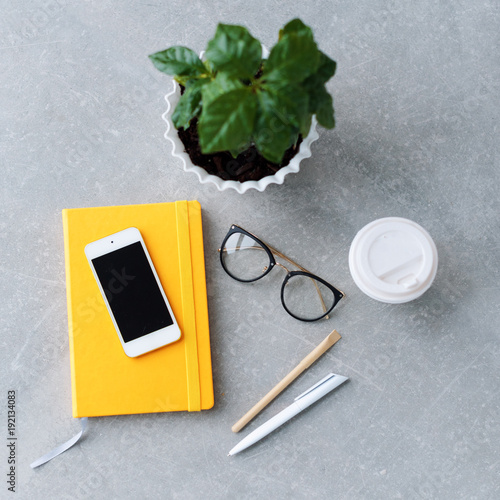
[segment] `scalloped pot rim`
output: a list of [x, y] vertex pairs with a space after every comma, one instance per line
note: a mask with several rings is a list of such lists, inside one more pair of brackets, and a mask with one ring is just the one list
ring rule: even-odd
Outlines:
[[301, 143], [298, 153], [291, 159], [289, 164], [277, 171], [274, 175], [265, 177], [257, 181], [249, 181], [241, 182], [230, 180], [224, 180], [214, 175], [209, 174], [206, 170], [193, 164], [189, 156], [185, 151], [184, 145], [179, 138], [171, 119], [172, 112], [180, 99], [180, 87], [174, 79], [172, 90], [165, 97], [167, 104], [167, 108], [162, 117], [168, 126], [164, 136], [172, 144], [172, 155], [181, 161], [186, 172], [192, 172], [196, 174], [202, 184], [208, 183], [215, 184], [218, 190], [234, 189], [241, 194], [250, 189], [255, 189], [261, 192], [270, 184], [283, 184], [286, 174], [299, 172], [302, 159], [312, 156], [310, 146], [319, 136], [316, 130], [317, 122], [315, 116], [313, 116], [310, 130], [308, 135]]

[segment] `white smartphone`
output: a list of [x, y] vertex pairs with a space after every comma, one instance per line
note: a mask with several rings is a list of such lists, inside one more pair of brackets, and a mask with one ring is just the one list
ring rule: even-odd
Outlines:
[[132, 227], [88, 244], [85, 248], [86, 255], [126, 355], [130, 357], [135, 357], [174, 342], [180, 338], [181, 333], [139, 230]]

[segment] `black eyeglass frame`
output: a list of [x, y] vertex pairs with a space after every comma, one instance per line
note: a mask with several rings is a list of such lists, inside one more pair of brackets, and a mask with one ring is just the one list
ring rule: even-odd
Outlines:
[[[280, 296], [282, 304], [287, 313], [296, 319], [306, 322], [313, 322], [323, 318], [328, 319], [328, 315], [345, 295], [345, 294], [323, 279], [311, 273], [304, 268], [264, 242], [253, 234], [238, 226], [233, 224], [224, 238], [219, 251], [220, 262], [223, 268], [228, 275], [239, 282], [249, 283], [257, 281], [269, 274], [276, 265], [286, 270], [287, 274], [282, 284]], [[242, 234], [249, 237], [264, 249], [269, 258], [269, 264], [265, 272], [258, 277], [246, 280], [235, 276], [228, 270], [224, 263], [223, 255], [223, 251], [229, 238], [236, 233]], [[325, 311], [324, 314], [314, 319], [307, 319], [299, 317], [289, 310], [284, 299], [285, 287], [289, 280], [295, 276], [305, 276], [310, 278], [319, 282], [332, 291], [334, 297], [334, 301], [331, 307], [327, 311], [320, 289], [316, 288]], [[290, 271], [284, 266], [276, 261], [274, 254], [284, 259], [293, 265], [300, 269], [300, 271]]]

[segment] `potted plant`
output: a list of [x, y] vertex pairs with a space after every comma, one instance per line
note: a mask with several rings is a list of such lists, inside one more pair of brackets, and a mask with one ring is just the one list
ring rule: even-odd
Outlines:
[[[298, 171], [300, 160], [310, 155], [310, 145], [318, 136], [315, 130], [316, 120], [322, 126], [330, 129], [335, 126], [332, 96], [325, 89], [325, 84], [335, 73], [336, 63], [317, 48], [311, 29], [299, 19], [293, 19], [279, 31], [279, 39], [269, 52], [242, 26], [219, 24], [214, 37], [208, 44], [201, 58], [188, 47], [174, 46], [149, 56], [156, 68], [174, 77], [174, 90], [166, 97], [171, 111], [165, 117], [170, 126], [166, 135], [174, 145], [173, 153], [185, 162], [185, 169], [193, 170], [205, 181], [214, 182], [220, 190], [230, 186], [242, 193], [249, 188], [264, 189], [270, 182], [281, 183], [288, 171]], [[194, 164], [187, 166], [188, 160]]]

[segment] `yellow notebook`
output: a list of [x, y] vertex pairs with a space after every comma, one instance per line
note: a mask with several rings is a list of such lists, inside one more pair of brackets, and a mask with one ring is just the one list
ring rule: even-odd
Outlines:
[[[77, 417], [209, 409], [214, 404], [209, 332], [201, 212], [198, 201], [177, 201], [179, 202], [63, 210], [69, 337], [71, 368], [73, 417]], [[136, 358], [129, 358], [124, 352], [84, 252], [86, 244], [128, 227], [137, 227], [140, 231], [181, 330], [181, 340]]]

